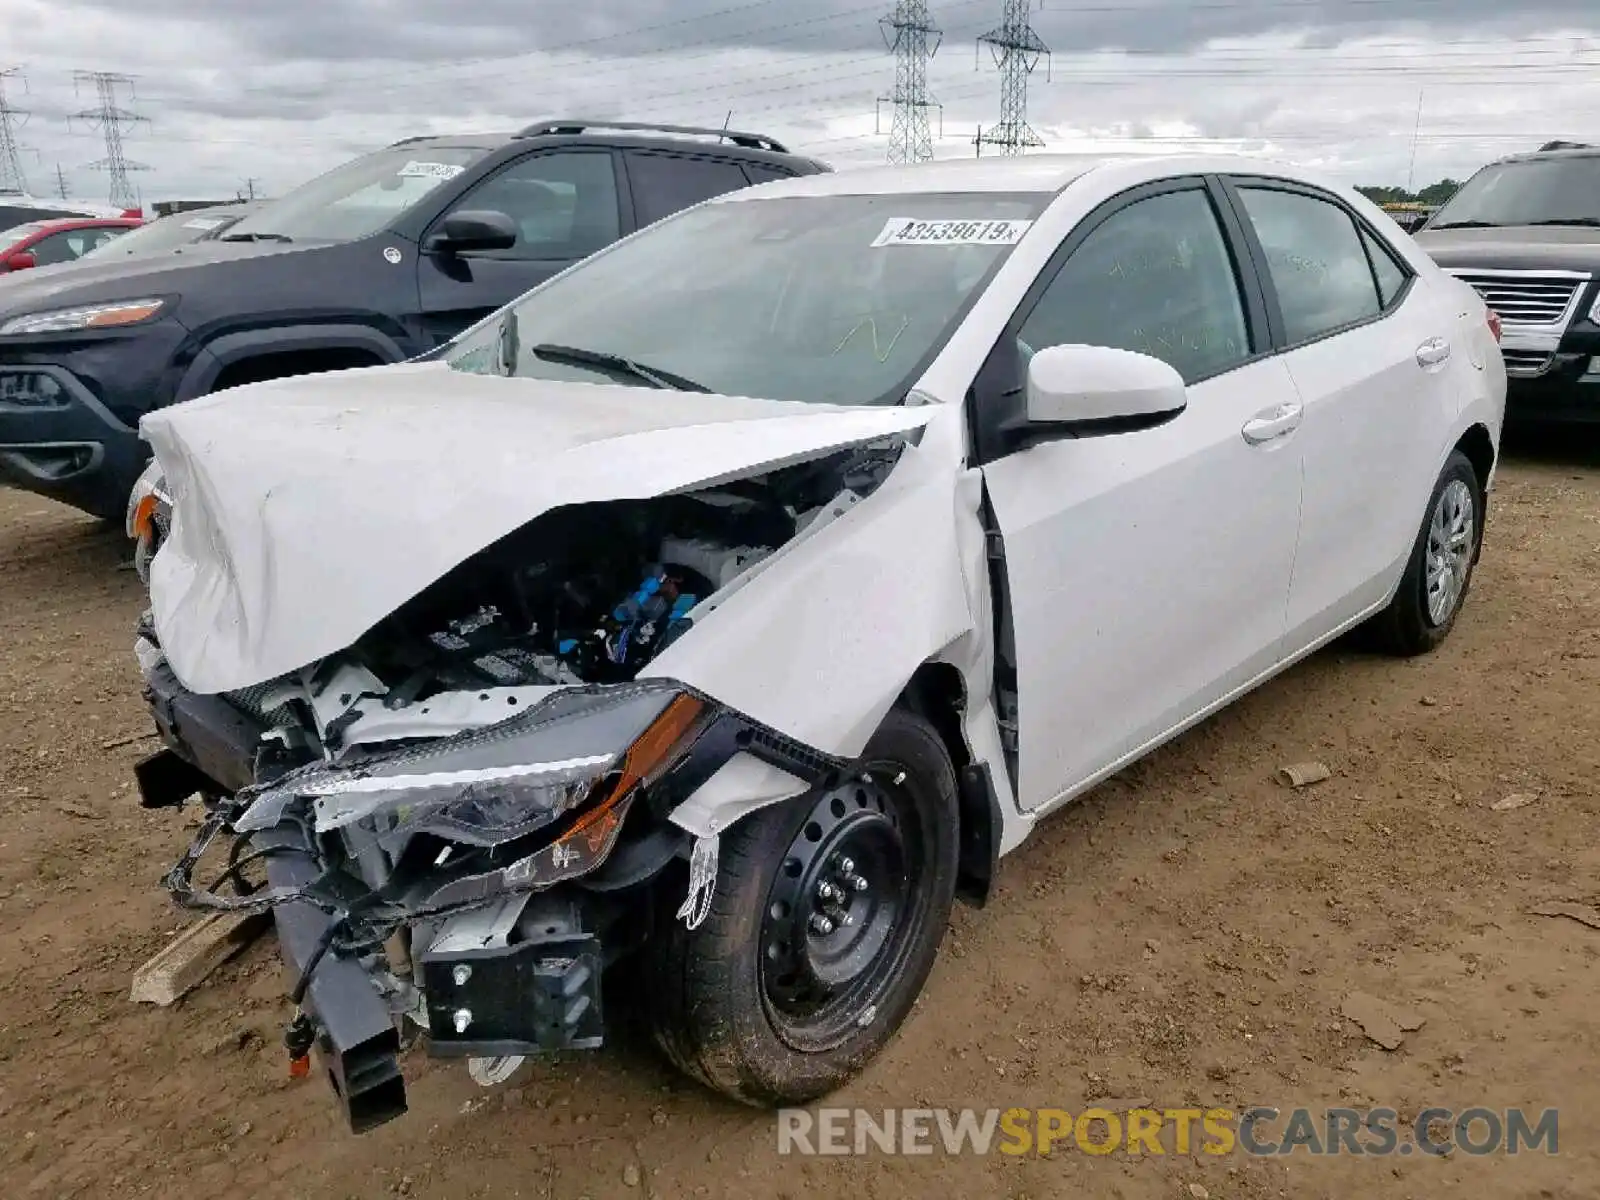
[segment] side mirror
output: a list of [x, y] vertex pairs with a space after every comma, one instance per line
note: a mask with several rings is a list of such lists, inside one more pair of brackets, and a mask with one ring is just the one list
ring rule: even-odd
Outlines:
[[509, 249], [517, 243], [519, 228], [509, 215], [495, 210], [464, 210], [447, 215], [436, 233], [428, 239], [425, 249], [431, 253], [453, 253]]
[[1412, 213], [1393, 214], [1394, 219], [1401, 229], [1409, 234], [1417, 231], [1426, 221], [1426, 214]]
[[9, 271], [15, 271], [34, 268], [37, 264], [35, 255], [29, 251], [19, 251], [12, 254], [3, 260], [5, 268]]
[[1027, 364], [1026, 419], [1031, 426], [1056, 426], [1134, 421], [1150, 425], [1177, 415], [1187, 407], [1186, 389], [1180, 374], [1166, 362], [1147, 355], [1120, 349], [1083, 345], [1061, 345], [1038, 350]]

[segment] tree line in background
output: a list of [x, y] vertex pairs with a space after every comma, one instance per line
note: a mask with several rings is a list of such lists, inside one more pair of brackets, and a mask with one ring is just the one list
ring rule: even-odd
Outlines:
[[1457, 180], [1446, 178], [1429, 185], [1414, 193], [1402, 187], [1388, 186], [1361, 186], [1356, 189], [1375, 203], [1383, 204], [1400, 203], [1418, 203], [1433, 206], [1441, 205], [1450, 199], [1462, 184]]

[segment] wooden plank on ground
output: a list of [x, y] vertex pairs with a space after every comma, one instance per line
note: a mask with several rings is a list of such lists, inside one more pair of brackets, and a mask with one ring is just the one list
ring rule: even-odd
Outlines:
[[270, 913], [215, 913], [189, 927], [135, 972], [131, 992], [133, 1002], [169, 1006], [202, 982], [222, 964], [248, 946], [271, 922]]

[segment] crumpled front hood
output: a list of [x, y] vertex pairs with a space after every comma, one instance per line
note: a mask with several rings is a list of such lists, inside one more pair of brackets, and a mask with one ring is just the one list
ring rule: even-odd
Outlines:
[[230, 691], [270, 679], [337, 652], [467, 558], [554, 507], [607, 500], [642, 499], [706, 485], [921, 427], [938, 407], [851, 408], [626, 387], [473, 375], [436, 363], [415, 363], [270, 382], [208, 396], [150, 414], [141, 423], [174, 498], [174, 525], [151, 567], [151, 601], [156, 630], [171, 667], [185, 686], [200, 694]]

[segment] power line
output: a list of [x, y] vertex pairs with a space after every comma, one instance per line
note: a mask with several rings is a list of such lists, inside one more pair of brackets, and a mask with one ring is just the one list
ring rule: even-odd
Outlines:
[[76, 85], [93, 82], [99, 102], [95, 108], [73, 114], [69, 119], [85, 120], [100, 127], [103, 134], [106, 153], [105, 157], [85, 165], [91, 169], [105, 171], [110, 175], [110, 202], [115, 206], [128, 209], [140, 206], [140, 199], [128, 179], [129, 172], [150, 169], [147, 165], [126, 159], [123, 147], [122, 127], [126, 125], [148, 124], [148, 119], [118, 106], [116, 98], [116, 87], [126, 85], [131, 91], [134, 83], [133, 77], [115, 73], [79, 71], [74, 76]]
[[29, 113], [11, 106], [4, 91], [8, 80], [15, 79], [26, 85], [19, 67], [0, 68], [0, 193], [8, 192], [27, 193], [27, 186], [21, 163], [21, 147], [15, 133], [26, 122]]
[[926, 0], [898, 0], [892, 13], [880, 22], [885, 41], [896, 60], [895, 84], [891, 97], [879, 97], [878, 110], [887, 100], [894, 106], [888, 150], [888, 161], [899, 164], [920, 162], [933, 158], [929, 108], [940, 107], [929, 95], [927, 84], [927, 67], [942, 38], [942, 31], [931, 23]]
[[69, 191], [65, 175], [59, 161], [56, 166], [57, 191], [60, 199], [65, 200], [69, 199]]
[[[709, 22], [725, 24], [724, 17], [775, 6], [785, 0], [755, 0], [713, 11], [513, 53], [439, 60], [422, 66], [407, 63], [403, 69], [391, 67], [375, 73], [343, 73], [327, 85], [327, 90], [362, 89], [377, 93], [411, 89], [434, 82], [475, 82], [495, 75], [474, 69], [471, 76], [463, 80], [431, 79], [427, 73], [461, 68], [506, 65], [506, 75], [525, 83], [528, 64], [509, 66], [530, 58], [603, 47], [635, 35]], [[1251, 10], [1262, 13], [1304, 13], [1314, 17], [1314, 10], [1325, 8], [1328, 0], [1191, 0], [1183, 6], [1183, 12]], [[1122, 0], [1113, 3], [1075, 4], [1065, 11], [1071, 16], [1149, 14], [1152, 19], [1175, 10], [1171, 3], [1132, 3]], [[1443, 4], [1458, 4], [1460, 0], [1342, 0], [1343, 6], [1370, 13], [1373, 20], [1383, 19], [1377, 10], [1394, 8], [1410, 19], [1420, 9]], [[740, 43], [751, 47], [751, 37], [765, 32], [826, 23], [879, 10], [874, 4], [741, 32]], [[239, 94], [281, 94], [293, 85], [281, 82], [246, 85], [235, 90]], [[703, 38], [653, 50], [656, 54], [705, 45], [729, 48], [727, 40]], [[173, 97], [150, 97], [165, 102]]]
[[1001, 25], [978, 37], [977, 52], [988, 44], [1001, 75], [1001, 121], [987, 131], [980, 129], [974, 140], [978, 155], [986, 145], [996, 146], [1002, 155], [1017, 155], [1028, 148], [1041, 146], [1045, 143], [1027, 122], [1027, 89], [1029, 77], [1042, 57], [1049, 61], [1050, 51], [1029, 23], [1031, 0], [1004, 0]]

